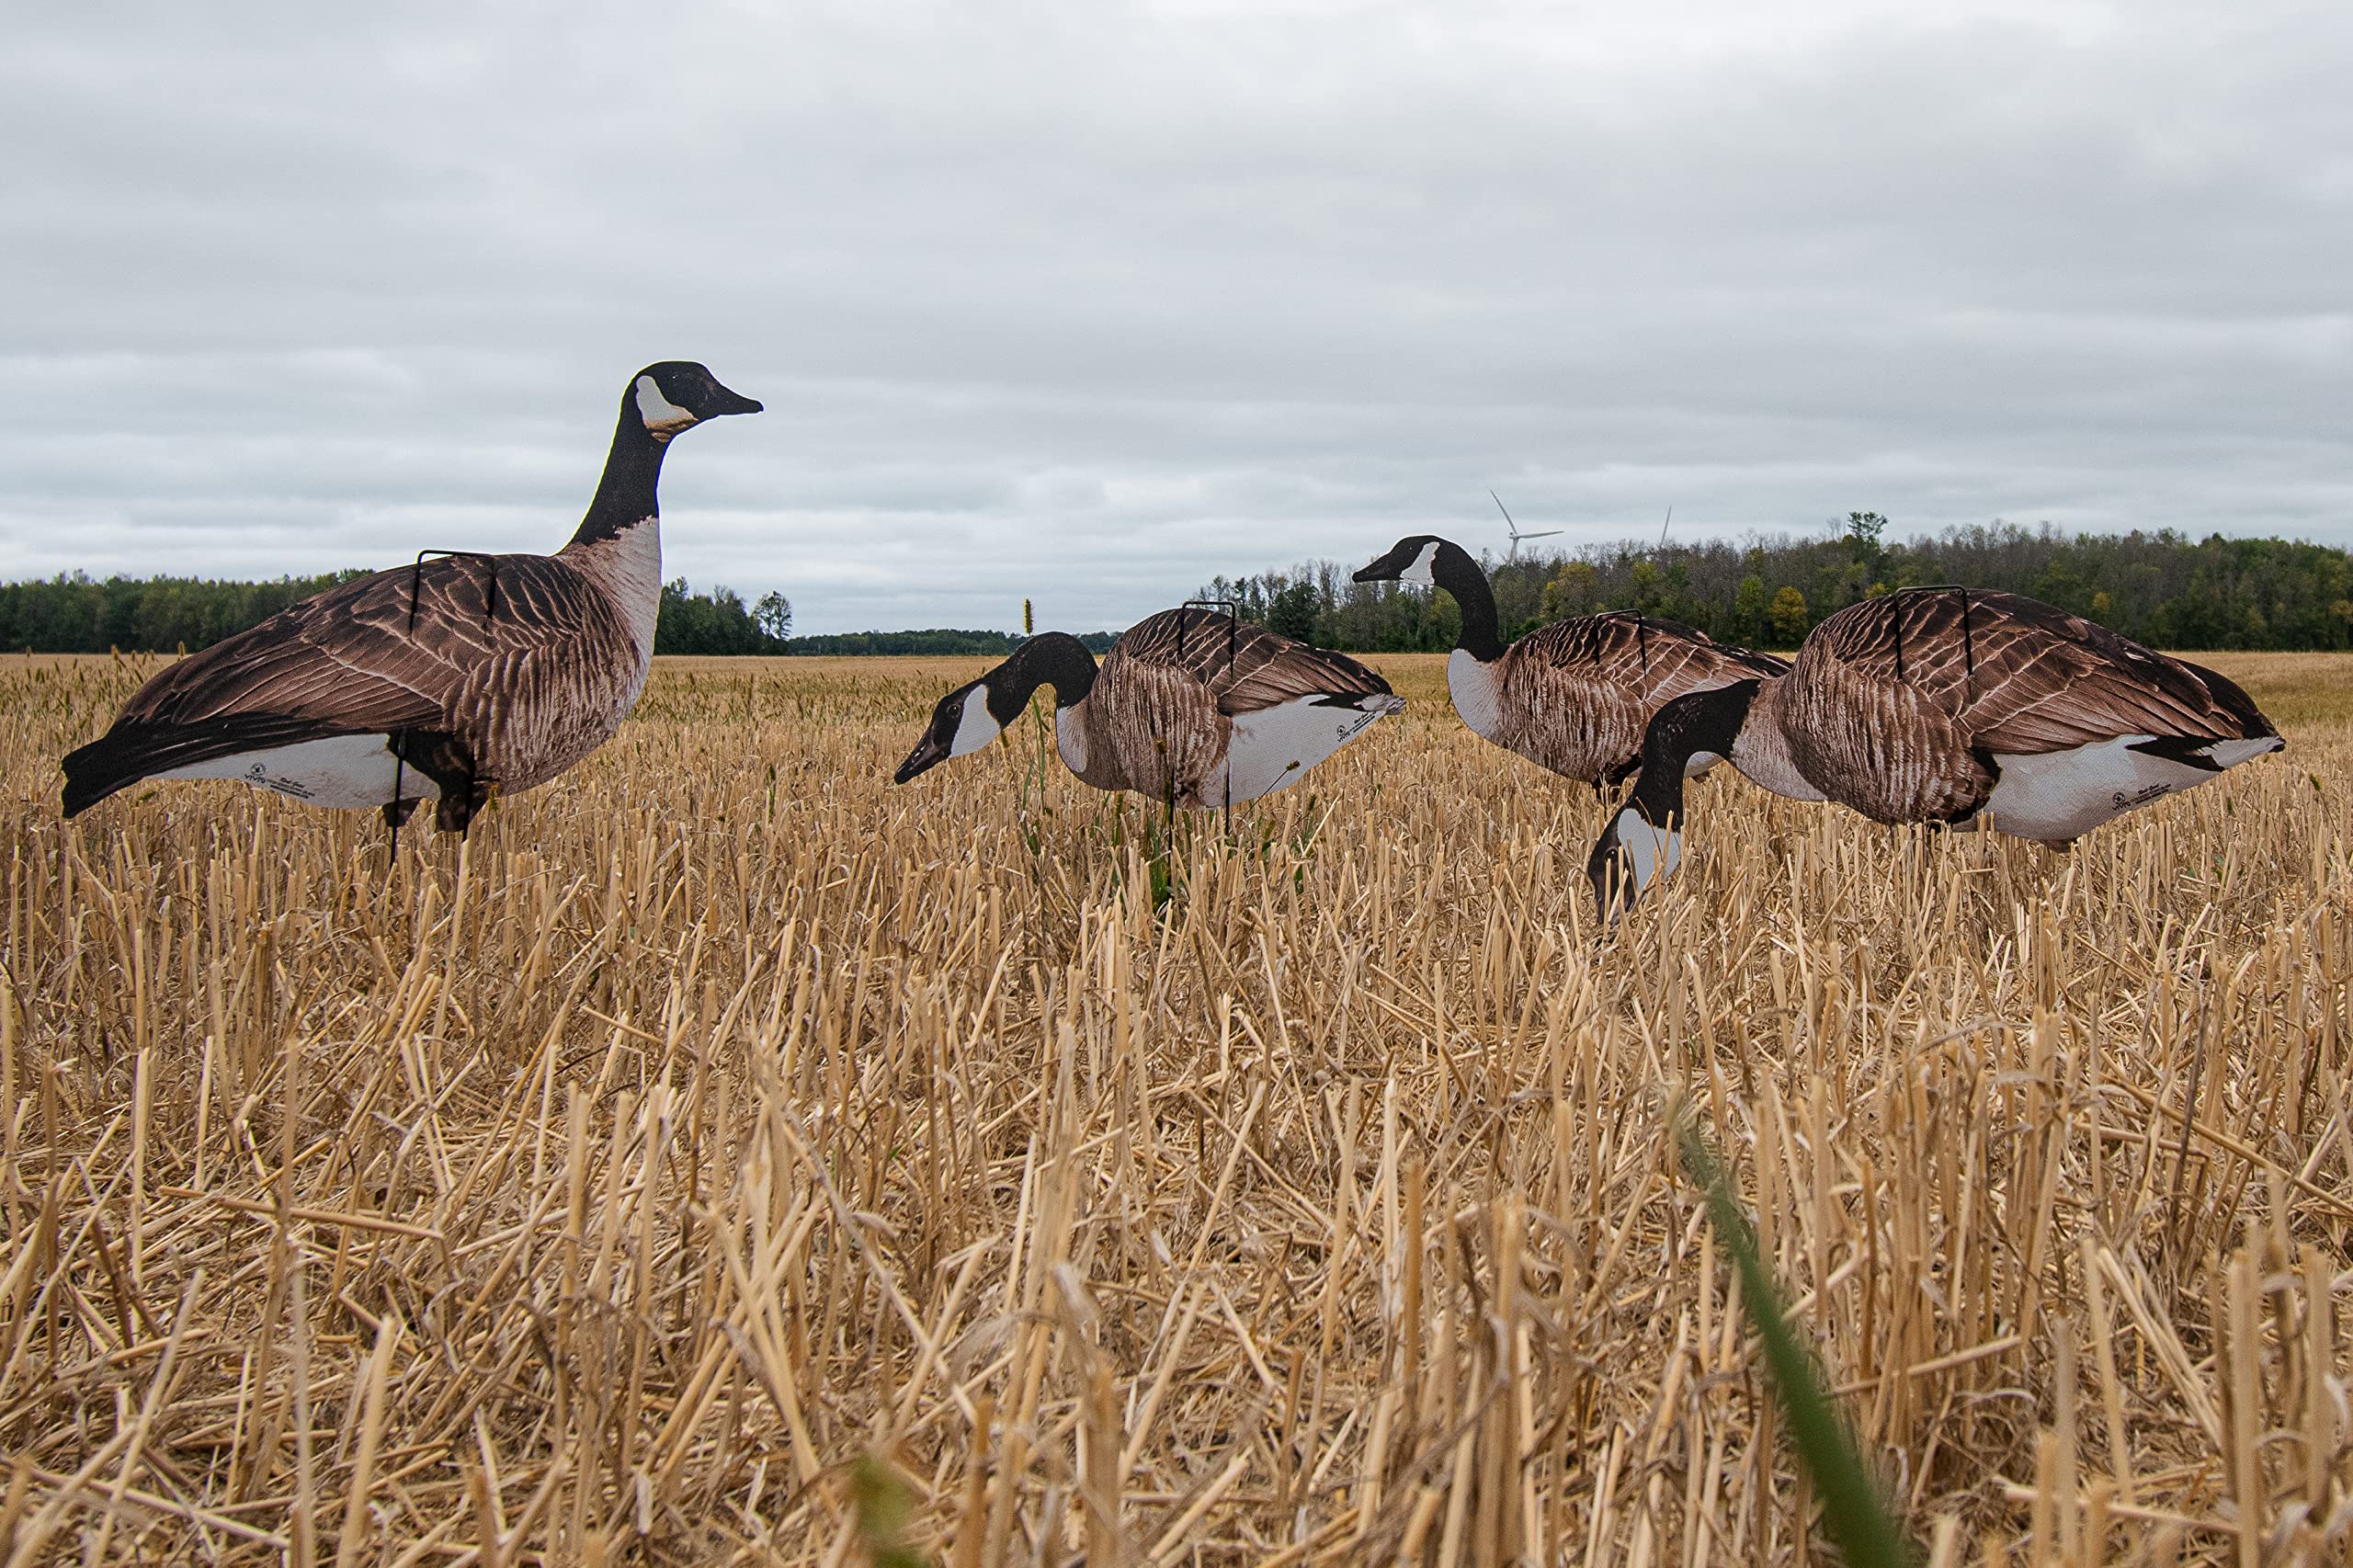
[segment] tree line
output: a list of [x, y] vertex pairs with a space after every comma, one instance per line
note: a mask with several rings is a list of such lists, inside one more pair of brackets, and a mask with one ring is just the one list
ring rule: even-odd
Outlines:
[[[1506, 638], [1550, 620], [1627, 608], [1686, 622], [1720, 640], [1765, 648], [1792, 648], [1816, 621], [1846, 605], [1900, 587], [1945, 584], [2019, 593], [2057, 605], [2149, 645], [2168, 648], [2309, 651], [2353, 648], [2353, 556], [2341, 549], [2274, 538], [2192, 540], [2174, 530], [2085, 535], [1995, 521], [1890, 543], [1884, 517], [1859, 511], [1820, 536], [1779, 535], [1658, 544], [1635, 540], [1485, 562]], [[62, 574], [49, 580], [0, 584], [0, 648], [49, 653], [192, 652], [252, 625], [301, 599], [364, 574], [356, 571], [262, 582]], [[1319, 559], [1285, 570], [1211, 581], [1196, 597], [1233, 602], [1245, 618], [1315, 644], [1355, 652], [1445, 651], [1455, 643], [1461, 615], [1448, 596], [1351, 581], [1352, 565]], [[1006, 654], [1021, 640], [1016, 632], [949, 629], [793, 636], [790, 602], [773, 591], [750, 604], [724, 585], [697, 593], [683, 578], [664, 585], [655, 642], [660, 654]], [[1097, 631], [1081, 639], [1100, 654], [1112, 638]]]
[[[984, 630], [949, 629], [925, 629], [896, 631], [871, 631], [849, 633], [814, 634], [794, 638], [785, 653], [792, 654], [868, 655], [1008, 654], [1025, 640], [1021, 633]], [[1107, 652], [1117, 635], [1107, 631], [1079, 634], [1079, 641], [1098, 655]]]
[[[303, 599], [366, 574], [357, 571], [256, 582], [168, 577], [94, 579], [80, 572], [36, 581], [0, 584], [0, 649], [45, 653], [168, 653], [198, 650], [251, 626]], [[995, 631], [931, 630], [793, 636], [791, 606], [782, 594], [770, 592], [751, 604], [724, 585], [698, 593], [681, 577], [662, 586], [655, 652], [664, 654], [740, 655], [853, 654], [1006, 654], [1021, 641], [1019, 635]], [[1099, 653], [1109, 646], [1108, 632], [1082, 638]]]
[[[1507, 641], [1543, 622], [1609, 609], [1633, 609], [1685, 622], [1721, 641], [1786, 651], [1836, 609], [1897, 588], [1947, 584], [2021, 594], [2061, 607], [2153, 647], [2308, 651], [2353, 648], [2353, 555], [2341, 549], [2274, 538], [2190, 540], [2175, 530], [2084, 535], [1995, 521], [1889, 543], [1885, 517], [1859, 511], [1821, 537], [1780, 535], [1662, 544], [1635, 540], [1484, 562]], [[1285, 571], [1212, 580], [1199, 596], [1233, 602], [1241, 614], [1287, 635], [1349, 652], [1441, 651], [1454, 646], [1461, 617], [1449, 595], [1351, 581], [1351, 565], [1316, 559]]]

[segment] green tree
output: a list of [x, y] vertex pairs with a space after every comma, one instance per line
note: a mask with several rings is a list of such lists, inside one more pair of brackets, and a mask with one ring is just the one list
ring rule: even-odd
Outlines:
[[792, 611], [790, 601], [779, 592], [771, 590], [761, 597], [754, 608], [753, 619], [762, 631], [770, 638], [780, 641], [791, 635]]
[[1638, 560], [1632, 563], [1630, 574], [1632, 595], [1632, 608], [1645, 613], [1659, 611], [1663, 607], [1665, 596], [1662, 574], [1656, 565], [1647, 560]]
[[1267, 602], [1265, 625], [1278, 634], [1305, 642], [1313, 641], [1319, 609], [1317, 594], [1313, 583], [1302, 581], [1289, 585], [1276, 593]]
[[1597, 599], [1599, 574], [1590, 563], [1581, 561], [1572, 561], [1563, 564], [1544, 585], [1540, 603], [1541, 619], [1548, 622], [1591, 614]]
[[721, 585], [703, 594], [694, 594], [683, 577], [663, 585], [654, 647], [657, 653], [737, 655], [779, 653], [786, 651], [784, 641], [765, 631], [739, 595]]
[[1874, 511], [1854, 511], [1847, 515], [1845, 530], [1851, 559], [1864, 564], [1876, 565], [1883, 554], [1881, 539], [1889, 525], [1886, 518]]
[[1793, 585], [1783, 585], [1772, 599], [1769, 614], [1772, 630], [1785, 645], [1794, 645], [1803, 638], [1810, 623], [1807, 602], [1802, 591]]
[[1733, 639], [1744, 643], [1763, 642], [1770, 630], [1769, 600], [1763, 576], [1752, 572], [1742, 577], [1735, 597], [1730, 631]]

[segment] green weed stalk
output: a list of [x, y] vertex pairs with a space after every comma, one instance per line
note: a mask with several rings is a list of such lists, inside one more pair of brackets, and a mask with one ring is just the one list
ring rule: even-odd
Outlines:
[[1678, 1117], [1680, 1154], [1687, 1175], [1703, 1188], [1713, 1225], [1731, 1255], [1741, 1279], [1748, 1315], [1760, 1339], [1771, 1381], [1793, 1444], [1821, 1501], [1823, 1527], [1850, 1568], [1912, 1568], [1917, 1560], [1880, 1494], [1808, 1349], [1790, 1326], [1781, 1306], [1781, 1293], [1761, 1257], [1753, 1228], [1730, 1187], [1723, 1169], [1688, 1113]]

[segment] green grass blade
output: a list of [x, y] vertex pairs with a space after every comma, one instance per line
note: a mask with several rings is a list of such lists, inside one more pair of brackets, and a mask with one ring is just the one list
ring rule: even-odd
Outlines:
[[933, 1568], [928, 1557], [904, 1545], [903, 1534], [914, 1503], [908, 1485], [882, 1460], [870, 1455], [859, 1460], [851, 1471], [850, 1485], [858, 1537], [873, 1568]]
[[1714, 1228], [1731, 1253], [1742, 1280], [1744, 1300], [1765, 1352], [1767, 1364], [1792, 1439], [1822, 1504], [1824, 1528], [1851, 1568], [1910, 1568], [1917, 1561], [1875, 1487], [1850, 1436], [1836, 1412], [1813, 1360], [1786, 1320], [1778, 1286], [1764, 1265], [1752, 1227], [1733, 1194], [1721, 1165], [1688, 1116], [1679, 1129], [1680, 1155], [1688, 1174], [1704, 1189]]

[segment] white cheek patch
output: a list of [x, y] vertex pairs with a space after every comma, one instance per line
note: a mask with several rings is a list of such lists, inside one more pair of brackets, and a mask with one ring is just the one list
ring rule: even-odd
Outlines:
[[1648, 822], [1631, 807], [1621, 812], [1617, 824], [1618, 839], [1632, 868], [1631, 892], [1640, 892], [1676, 869], [1680, 861], [1681, 835], [1678, 830], [1661, 830]]
[[669, 402], [651, 377], [641, 375], [635, 382], [635, 399], [641, 416], [648, 429], [657, 440], [665, 441], [697, 422], [697, 416]]
[[967, 696], [959, 727], [949, 750], [950, 756], [966, 756], [983, 748], [996, 738], [1002, 728], [986, 709], [986, 687], [975, 687]]
[[1423, 585], [1434, 585], [1433, 564], [1439, 547], [1435, 541], [1425, 546], [1416, 560], [1402, 571], [1398, 580], [1404, 583]]

